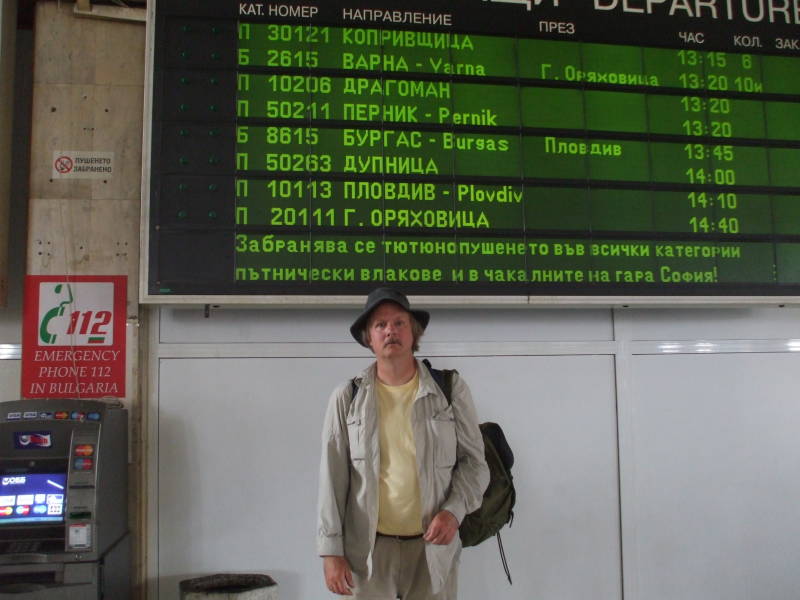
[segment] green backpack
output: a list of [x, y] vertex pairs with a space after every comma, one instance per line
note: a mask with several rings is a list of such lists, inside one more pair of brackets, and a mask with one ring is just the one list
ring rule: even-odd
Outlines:
[[[499, 530], [507, 524], [512, 525], [516, 495], [511, 471], [514, 461], [513, 453], [500, 426], [492, 421], [479, 424], [485, 448], [485, 457], [490, 473], [490, 482], [484, 494], [481, 506], [475, 511], [465, 516], [459, 528], [459, 533], [463, 547], [475, 546], [491, 537], [496, 536], [504, 570], [510, 584], [512, 582]], [[450, 403], [451, 398], [453, 370], [434, 370], [426, 359], [424, 363]]]

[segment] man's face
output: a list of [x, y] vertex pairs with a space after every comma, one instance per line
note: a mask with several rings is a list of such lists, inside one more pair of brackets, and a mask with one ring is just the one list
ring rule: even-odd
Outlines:
[[383, 302], [371, 314], [367, 326], [369, 345], [376, 357], [385, 358], [396, 358], [413, 355], [413, 335], [410, 314], [393, 302]]

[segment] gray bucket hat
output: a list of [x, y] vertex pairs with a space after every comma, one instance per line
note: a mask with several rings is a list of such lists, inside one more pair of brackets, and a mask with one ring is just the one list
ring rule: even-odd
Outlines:
[[395, 303], [413, 315], [424, 331], [427, 326], [430, 319], [430, 315], [427, 311], [411, 309], [408, 299], [403, 293], [388, 287], [374, 289], [368, 296], [363, 311], [354, 322], [350, 328], [351, 336], [361, 345], [366, 347], [362, 340], [362, 332], [372, 311], [376, 308], [383, 302], [390, 301]]

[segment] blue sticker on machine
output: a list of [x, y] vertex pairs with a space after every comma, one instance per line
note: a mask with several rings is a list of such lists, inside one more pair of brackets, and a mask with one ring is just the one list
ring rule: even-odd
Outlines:
[[35, 432], [14, 432], [14, 440], [15, 448], [20, 449], [43, 448], [52, 448], [52, 432], [48, 431], [37, 431]]

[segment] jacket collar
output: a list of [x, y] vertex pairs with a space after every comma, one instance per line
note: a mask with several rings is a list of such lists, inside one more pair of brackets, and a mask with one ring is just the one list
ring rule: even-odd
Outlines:
[[[427, 368], [420, 359], [415, 357], [419, 379], [419, 385], [417, 398], [423, 397], [430, 394], [434, 395], [438, 393], [438, 386]], [[377, 375], [377, 363], [374, 362], [366, 368], [356, 377], [356, 381], [360, 387], [368, 388], [374, 385]]]

